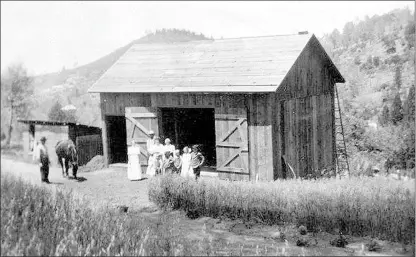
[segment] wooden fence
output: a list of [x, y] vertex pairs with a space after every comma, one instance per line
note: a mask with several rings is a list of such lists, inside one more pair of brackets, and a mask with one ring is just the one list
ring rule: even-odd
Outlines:
[[103, 155], [103, 151], [102, 140], [101, 135], [90, 135], [86, 136], [78, 136], [76, 139], [76, 143], [78, 155], [78, 165], [81, 166], [87, 164], [94, 156], [99, 155]]

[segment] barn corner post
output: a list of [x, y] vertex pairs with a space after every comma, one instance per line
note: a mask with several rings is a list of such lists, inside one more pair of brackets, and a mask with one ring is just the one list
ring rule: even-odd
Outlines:
[[101, 111], [101, 120], [102, 140], [103, 153], [104, 161], [104, 166], [107, 168], [109, 165], [109, 158], [108, 143], [108, 139], [107, 122], [103, 107], [104, 106], [104, 102], [105, 100], [103, 94], [100, 93]]

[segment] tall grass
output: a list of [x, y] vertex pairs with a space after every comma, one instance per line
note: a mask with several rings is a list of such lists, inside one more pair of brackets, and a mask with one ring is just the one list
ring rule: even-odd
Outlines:
[[[197, 249], [197, 245], [186, 239], [176, 227], [177, 220], [174, 216], [162, 215], [157, 219], [148, 219], [135, 213], [127, 214], [105, 207], [101, 208], [91, 208], [94, 204], [83, 200], [72, 193], [61, 190], [52, 191], [48, 188], [31, 185], [11, 175], [1, 173], [1, 256], [19, 255], [40, 256], [104, 256], [136, 255], [141, 256], [154, 255], [158, 256], [187, 255], [194, 253], [207, 255]], [[211, 249], [209, 245], [205, 242], [204, 248]]]
[[168, 175], [151, 179], [149, 187], [149, 198], [160, 206], [196, 212], [203, 216], [236, 218], [248, 221], [253, 220], [270, 224], [276, 224], [287, 222], [306, 225], [309, 230], [321, 230], [332, 232], [336, 229], [351, 235], [376, 237], [382, 239], [407, 243], [414, 242], [415, 230], [415, 195], [413, 182], [392, 181], [381, 178], [358, 177], [340, 180], [330, 179], [311, 181], [288, 180], [284, 181], [254, 183], [248, 182], [229, 182], [216, 179], [197, 182], [173, 175]]

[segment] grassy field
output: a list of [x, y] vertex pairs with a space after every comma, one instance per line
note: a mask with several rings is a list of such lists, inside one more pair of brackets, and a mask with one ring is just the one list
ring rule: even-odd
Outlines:
[[238, 182], [229, 182], [215, 179], [197, 182], [177, 176], [170, 175], [155, 178], [149, 183], [149, 197], [161, 207], [170, 207], [174, 209], [180, 209], [200, 215], [214, 217], [224, 217], [271, 224], [280, 224], [287, 222], [306, 226], [309, 231], [324, 231], [332, 233], [340, 231], [346, 234], [357, 236], [370, 236], [376, 238], [395, 242], [410, 243], [414, 242], [415, 232], [415, 200], [414, 181], [397, 181], [380, 178], [357, 177], [343, 180], [332, 179], [309, 181], [294, 180], [256, 183]]
[[1, 256], [7, 256], [26, 255], [31, 256], [188, 256], [231, 255], [235, 256], [248, 255], [262, 256], [266, 255], [281, 256], [288, 255], [284, 247], [272, 245], [264, 246], [254, 245], [250, 247], [244, 244], [229, 243], [224, 240], [215, 240], [205, 232], [205, 225], [201, 234], [206, 236], [202, 237], [189, 238], [190, 229], [181, 229], [186, 225], [182, 215], [174, 212], [165, 212], [154, 217], [144, 216], [139, 212], [131, 211], [127, 213], [121, 213], [116, 209], [109, 207], [95, 207], [94, 203], [78, 195], [78, 193], [51, 186], [44, 187], [32, 184], [7, 173], [1, 172]]
[[[233, 234], [239, 223], [228, 219], [201, 218], [194, 220], [187, 219], [181, 211], [171, 211], [170, 207], [195, 210], [201, 214], [239, 219], [275, 222], [279, 224], [283, 221], [309, 221], [305, 216], [296, 217], [307, 207], [306, 202], [314, 199], [311, 205], [315, 205], [323, 199], [318, 197], [302, 200], [295, 209], [286, 208], [278, 219], [272, 215], [283, 203], [282, 197], [277, 198], [280, 204], [270, 209], [269, 197], [260, 194], [271, 193], [265, 190], [281, 182], [255, 184], [239, 182], [209, 181], [197, 183], [177, 177], [160, 177], [150, 180], [150, 196], [168, 211], [154, 215], [144, 215], [139, 211], [130, 211], [121, 213], [113, 207], [97, 207], [96, 200], [81, 197], [77, 191], [71, 192], [62, 187], [50, 185], [46, 186], [37, 186], [18, 179], [9, 173], [1, 172], [1, 255], [72, 255], [79, 256], [92, 255], [131, 256], [158, 255], [162, 256], [173, 255], [231, 255], [235, 256], [248, 255], [252, 256], [318, 255], [351, 255], [352, 249], [339, 250], [325, 246], [332, 237], [312, 236], [319, 240], [319, 246], [306, 248], [297, 246], [292, 239], [291, 225], [276, 226], [258, 225], [244, 231], [242, 235]], [[414, 207], [414, 202], [403, 208], [414, 195], [410, 184], [403, 184], [400, 191], [394, 181], [377, 187], [389, 186], [387, 190], [403, 201], [384, 221], [390, 225], [384, 229], [394, 229], [394, 224], [404, 220], [401, 216], [396, 220], [392, 220], [393, 214], [402, 215]], [[280, 190], [287, 190], [293, 186], [307, 190], [314, 188], [312, 182], [286, 181], [280, 185]], [[273, 239], [265, 239], [263, 236], [274, 235], [276, 231], [283, 231], [288, 238], [289, 244]], [[316, 225], [324, 215], [329, 213], [312, 208], [310, 212], [316, 214]], [[296, 192], [301, 190], [290, 189], [292, 191], [280, 191], [294, 194], [286, 199], [292, 203], [300, 196]], [[189, 197], [182, 200], [178, 199], [178, 193], [185, 190]], [[287, 209], [292, 211], [293, 219], [285, 219]], [[405, 236], [414, 229], [414, 225], [401, 232]], [[333, 191], [335, 204], [340, 200], [337, 191]], [[351, 243], [362, 245], [366, 240], [356, 239]], [[204, 201], [211, 195], [216, 195], [221, 198]], [[263, 198], [254, 205], [252, 197]], [[235, 205], [225, 208], [218, 204], [229, 205], [233, 200]], [[245, 210], [236, 211], [239, 206], [245, 206]], [[394, 252], [386, 244], [386, 251]], [[204, 206], [204, 211], [198, 210], [198, 206]], [[337, 210], [334, 217], [340, 214], [341, 210]], [[266, 212], [265, 206], [269, 206], [270, 211]], [[337, 204], [345, 204], [346, 199]], [[321, 204], [314, 208], [322, 208]]]
[[[183, 238], [175, 227], [175, 220], [168, 215], [162, 215], [157, 222], [147, 220], [143, 217], [138, 216], [133, 213], [121, 213], [115, 209], [104, 208], [98, 209], [91, 208], [92, 204], [73, 193], [57, 189], [51, 191], [49, 188], [31, 185], [13, 176], [1, 173], [1, 256], [21, 255], [62, 256], [77, 256], [94, 255], [107, 256], [134, 255], [143, 256], [154, 255], [158, 256], [189, 255], [194, 252], [198, 252], [200, 245], [193, 244]], [[205, 242], [205, 248], [209, 248], [209, 243]]]

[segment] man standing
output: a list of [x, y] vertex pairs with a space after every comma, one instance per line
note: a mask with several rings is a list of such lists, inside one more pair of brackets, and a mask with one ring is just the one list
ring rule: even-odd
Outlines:
[[50, 159], [49, 161], [48, 151], [46, 145], [45, 146], [46, 141], [46, 137], [42, 137], [40, 140], [41, 144], [39, 144], [36, 150], [37, 150], [37, 154], [36, 158], [39, 163], [41, 175], [41, 181], [48, 184], [50, 183], [48, 179], [49, 169]]
[[152, 174], [154, 175], [152, 171], [153, 165], [153, 164], [155, 161], [155, 159], [152, 153], [153, 148], [155, 144], [155, 135], [154, 131], [150, 130], [149, 133], [149, 137], [150, 137], [146, 142], [147, 151], [149, 154], [148, 161], [148, 165], [146, 170], [146, 174], [150, 175]]
[[150, 149], [151, 149], [155, 143], [155, 139], [154, 138], [155, 134], [154, 131], [150, 130], [149, 133], [149, 138], [150, 136], [149, 140], [148, 138], [146, 144], [148, 152], [149, 150]]

